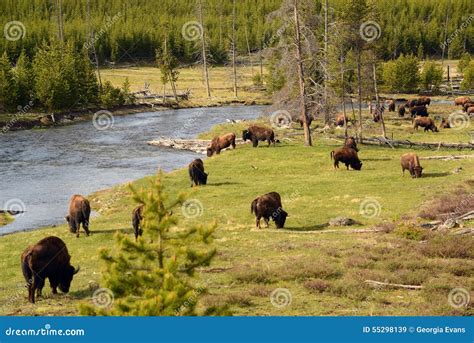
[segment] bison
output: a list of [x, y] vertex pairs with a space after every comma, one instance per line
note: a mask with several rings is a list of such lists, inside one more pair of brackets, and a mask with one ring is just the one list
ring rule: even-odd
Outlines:
[[235, 141], [237, 136], [233, 133], [229, 133], [227, 134], [213, 138], [211, 142], [210, 146], [207, 147], [207, 156], [210, 157], [215, 153], [220, 155], [220, 151], [231, 146], [232, 146], [234, 150], [236, 146]]
[[420, 164], [419, 159], [417, 155], [413, 153], [406, 153], [408, 154], [403, 154], [401, 157], [401, 164], [403, 176], [405, 171], [405, 170], [409, 170], [410, 174], [413, 178], [417, 178], [421, 177], [423, 168]]
[[60, 238], [54, 236], [50, 236], [41, 240], [34, 245], [27, 248], [21, 255], [21, 267], [23, 275], [27, 283], [28, 293], [28, 301], [35, 304], [35, 291], [40, 297], [45, 283], [45, 279], [48, 277], [53, 294], [57, 294], [57, 287], [64, 293], [68, 293], [74, 275], [79, 272], [80, 268], [75, 269], [70, 263], [70, 256], [67, 248], [65, 244]]
[[76, 233], [76, 237], [79, 237], [80, 228], [81, 224], [88, 237], [90, 233], [89, 228], [89, 219], [91, 210], [89, 201], [81, 195], [72, 195], [69, 206], [69, 213], [65, 218], [68, 223], [70, 231], [73, 233]]
[[395, 112], [396, 105], [394, 100], [392, 99], [390, 99], [386, 101], [388, 108], [389, 113], [390, 112]]
[[426, 117], [416, 117], [414, 121], [414, 129], [418, 131], [418, 127], [423, 127], [425, 132], [429, 130], [430, 130], [433, 132], [438, 132], [438, 129], [435, 124], [432, 118]]
[[253, 145], [253, 147], [257, 147], [259, 141], [267, 141], [268, 143], [268, 148], [272, 142], [273, 146], [275, 146], [275, 135], [273, 130], [263, 127], [257, 126], [253, 125], [255, 126], [250, 126], [247, 130], [243, 130], [242, 134], [242, 138], [244, 141], [248, 140], [252, 141]]
[[272, 192], [258, 197], [253, 200], [251, 204], [251, 213], [254, 213], [256, 217], [256, 228], [260, 230], [260, 222], [261, 218], [263, 218], [268, 228], [270, 217], [275, 223], [277, 228], [283, 228], [288, 214], [282, 207], [280, 195], [276, 192]]
[[404, 117], [406, 110], [405, 111], [405, 106], [402, 104], [401, 103], [398, 107], [398, 114], [400, 117]]
[[143, 232], [142, 227], [141, 229], [141, 224], [143, 217], [143, 210], [144, 206], [143, 204], [138, 206], [133, 210], [132, 215], [132, 225], [134, 230], [135, 240], [137, 240], [138, 236], [142, 236]]
[[448, 121], [444, 118], [443, 118], [440, 124], [440, 128], [447, 129], [451, 128], [449, 121]]
[[[295, 120], [296, 123], [300, 124], [300, 127], [303, 127], [304, 125], [304, 118], [302, 113], [300, 116], [300, 117]], [[307, 119], [308, 125], [309, 127], [312, 123], [313, 119], [314, 119], [312, 115], [307, 115]]]
[[431, 99], [429, 97], [423, 96], [418, 99], [418, 106], [429, 106], [431, 102]]
[[471, 102], [471, 99], [467, 96], [461, 96], [456, 98], [455, 97], [454, 104], [455, 105], [463, 105], [467, 102]]
[[338, 126], [342, 127], [346, 123], [350, 121], [347, 117], [347, 116], [345, 117], [343, 113], [339, 114], [338, 114], [335, 119], [335, 125]]
[[339, 168], [339, 161], [345, 164], [348, 171], [349, 166], [355, 170], [361, 170], [362, 166], [362, 162], [358, 159], [357, 151], [351, 148], [344, 147], [335, 151], [331, 151], [331, 160], [334, 160], [334, 168]]
[[189, 175], [191, 182], [191, 186], [192, 188], [195, 184], [197, 186], [202, 185], [206, 185], [207, 183], [208, 174], [204, 172], [204, 164], [202, 160], [200, 159], [195, 159], [194, 161], [189, 164], [188, 169]]
[[357, 152], [360, 150], [357, 148], [357, 144], [355, 138], [353, 137], [347, 137], [345, 140], [344, 146], [345, 148], [349, 148], [353, 149]]
[[428, 116], [428, 111], [426, 107], [427, 106], [421, 105], [419, 106], [410, 107], [410, 112], [412, 117], [417, 116], [421, 116], [425, 117]]
[[473, 114], [474, 114], [474, 106], [472, 106], [468, 108], [467, 111], [466, 111], [469, 116]]
[[466, 112], [467, 112], [469, 107], [474, 107], [474, 102], [467, 102], [461, 107], [463, 107], [463, 111]]

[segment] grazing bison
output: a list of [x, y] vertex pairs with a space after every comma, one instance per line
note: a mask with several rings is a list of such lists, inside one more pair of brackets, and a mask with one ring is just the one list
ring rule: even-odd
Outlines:
[[418, 99], [418, 106], [429, 106], [431, 102], [431, 99], [429, 97], [423, 96]]
[[207, 183], [208, 174], [204, 172], [204, 164], [202, 160], [200, 159], [195, 159], [194, 161], [189, 164], [188, 169], [189, 175], [191, 182], [191, 187], [193, 187], [193, 185], [199, 186], [200, 185], [206, 185]]
[[401, 103], [398, 107], [398, 114], [400, 117], [404, 117], [406, 110], [405, 111], [405, 106], [402, 104]]
[[353, 137], [347, 137], [345, 140], [344, 146], [345, 148], [349, 148], [353, 149], [357, 152], [360, 150], [357, 148], [357, 144], [355, 138]]
[[395, 112], [396, 105], [394, 100], [392, 99], [388, 99], [390, 100], [387, 100], [388, 111], [391, 112]]
[[274, 147], [275, 145], [275, 138], [274, 131], [270, 129], [263, 127], [256, 126], [254, 125], [255, 126], [250, 126], [247, 130], [243, 130], [242, 137], [244, 141], [248, 140], [252, 141], [253, 145], [253, 147], [257, 147], [259, 141], [267, 141], [268, 143], [268, 148], [272, 142]]
[[132, 224], [134, 231], [135, 238], [137, 241], [138, 237], [138, 236], [142, 236], [143, 231], [141, 227], [141, 223], [143, 218], [143, 211], [144, 205], [139, 205], [133, 210], [132, 215]]
[[468, 115], [470, 115], [474, 114], [474, 106], [472, 106], [468, 108], [466, 112], [467, 112]]
[[428, 112], [426, 107], [423, 105], [418, 106], [410, 107], [410, 112], [412, 117], [417, 116], [422, 116], [424, 117], [428, 116]]
[[215, 153], [220, 155], [220, 151], [231, 146], [232, 146], [234, 150], [236, 146], [235, 141], [237, 136], [233, 133], [229, 133], [227, 134], [213, 138], [210, 145], [207, 149], [207, 156], [210, 157]]
[[348, 170], [350, 165], [350, 167], [355, 170], [361, 170], [362, 166], [362, 162], [358, 159], [357, 151], [351, 148], [344, 147], [342, 148], [331, 152], [330, 157], [331, 155], [331, 160], [334, 159], [334, 168], [339, 168], [339, 161], [345, 164]]
[[463, 107], [463, 111], [466, 112], [467, 112], [469, 107], [474, 107], [474, 102], [467, 102], [461, 107]]
[[284, 211], [282, 207], [280, 195], [276, 192], [272, 192], [255, 198], [251, 204], [251, 213], [254, 213], [256, 217], [256, 228], [259, 229], [260, 227], [260, 219], [263, 218], [265, 222], [267, 227], [268, 227], [270, 217], [275, 223], [277, 228], [283, 228], [287, 217], [288, 213]]
[[421, 167], [418, 156], [416, 154], [412, 153], [406, 153], [408, 154], [403, 154], [401, 157], [401, 164], [403, 176], [405, 171], [405, 170], [409, 170], [410, 174], [413, 178], [417, 178], [421, 177], [423, 168]]
[[89, 219], [91, 210], [89, 201], [81, 195], [72, 195], [69, 206], [69, 213], [65, 218], [68, 223], [70, 231], [77, 234], [75, 236], [79, 237], [80, 228], [81, 224], [88, 237], [89, 235]]
[[53, 294], [57, 294], [57, 287], [64, 293], [68, 293], [74, 275], [78, 272], [80, 268], [76, 269], [70, 265], [70, 256], [64, 242], [57, 237], [50, 236], [41, 240], [34, 245], [27, 248], [21, 255], [21, 266], [22, 272], [27, 283], [28, 293], [28, 301], [35, 304], [35, 291], [40, 297], [45, 283], [45, 279], [48, 277]]
[[340, 127], [344, 126], [345, 122], [349, 122], [350, 121], [347, 117], [347, 116], [345, 117], [343, 113], [339, 114], [338, 114], [335, 119], [335, 125]]
[[443, 118], [440, 124], [440, 128], [447, 129], [451, 128], [450, 125], [449, 121], [448, 121], [444, 118]]
[[456, 98], [455, 97], [454, 104], [455, 105], [463, 105], [467, 102], [469, 102], [472, 100], [467, 96], [461, 96]]
[[418, 127], [423, 127], [425, 132], [429, 130], [430, 130], [433, 132], [438, 132], [438, 129], [435, 124], [432, 118], [426, 117], [416, 117], [414, 121], [414, 129], [418, 131]]
[[[295, 120], [295, 122], [300, 124], [300, 127], [302, 127], [304, 126], [303, 115], [301, 114], [299, 118]], [[307, 115], [308, 126], [310, 126], [312, 123], [313, 119], [314, 119], [312, 115]]]

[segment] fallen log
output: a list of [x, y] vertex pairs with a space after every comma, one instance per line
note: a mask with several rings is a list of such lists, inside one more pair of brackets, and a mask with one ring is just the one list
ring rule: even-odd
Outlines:
[[[435, 143], [419, 142], [413, 142], [409, 140], [392, 140], [381, 137], [363, 137], [363, 144], [368, 145], [377, 145], [381, 146], [383, 145], [387, 145], [391, 147], [403, 146], [414, 147], [420, 147], [432, 149], [448, 148], [452, 148], [460, 150], [465, 149], [474, 149], [474, 143], [451, 143], [439, 142]], [[336, 136], [340, 139], [345, 139], [345, 136]]]
[[424, 288], [423, 286], [419, 285], [411, 285], [399, 284], [383, 282], [372, 280], [366, 280], [363, 282], [370, 284], [371, 286], [378, 287], [386, 287], [401, 288], [405, 289], [418, 290]]
[[420, 159], [425, 160], [445, 160], [443, 161], [452, 160], [465, 159], [474, 158], [474, 154], [470, 154], [472, 155], [452, 155], [440, 156], [436, 156], [420, 157]]
[[[161, 137], [159, 139], [147, 142], [148, 146], [149, 145], [170, 148], [180, 150], [192, 151], [197, 153], [206, 154], [207, 148], [210, 144], [211, 140], [191, 139], [177, 139]], [[240, 138], [236, 138], [236, 144], [244, 144], [244, 141]]]

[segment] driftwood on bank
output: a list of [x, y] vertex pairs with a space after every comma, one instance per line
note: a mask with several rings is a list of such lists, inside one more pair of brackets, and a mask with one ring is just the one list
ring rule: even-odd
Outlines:
[[366, 280], [363, 282], [370, 284], [371, 286], [378, 287], [384, 287], [399, 288], [415, 290], [418, 290], [423, 288], [423, 286], [419, 285], [411, 285], [399, 284], [383, 282], [372, 280]]
[[[457, 215], [454, 213], [450, 214], [449, 218], [445, 220], [439, 220], [423, 224], [422, 223], [422, 227], [427, 228], [433, 230], [445, 230], [452, 229], [458, 226], [462, 228], [464, 221], [474, 220], [474, 210], [462, 214]], [[471, 233], [471, 230], [466, 230], [461, 233], [456, 232], [453, 234], [467, 234]]]
[[[176, 139], [172, 138], [160, 137], [161, 138], [148, 142], [148, 145], [163, 147], [181, 150], [191, 151], [203, 154], [206, 154], [207, 148], [210, 144], [211, 140], [191, 139]], [[236, 138], [236, 144], [244, 144], [244, 141], [240, 138]]]
[[[464, 149], [474, 149], [474, 143], [461, 143], [429, 142], [413, 142], [409, 140], [392, 140], [387, 138], [379, 137], [363, 137], [363, 144], [370, 145], [381, 145], [379, 146], [387, 145], [393, 148], [398, 146], [419, 147], [431, 149], [450, 148], [461, 150]], [[345, 139], [345, 136], [336, 136], [340, 139]]]

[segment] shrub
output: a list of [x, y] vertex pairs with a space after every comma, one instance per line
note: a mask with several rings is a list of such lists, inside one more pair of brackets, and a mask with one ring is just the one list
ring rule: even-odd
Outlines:
[[383, 67], [382, 78], [386, 89], [391, 92], [398, 93], [412, 93], [416, 92], [420, 78], [418, 64], [418, 59], [412, 55], [403, 56], [403, 54], [396, 60], [386, 62]]
[[310, 292], [315, 293], [321, 293], [328, 289], [330, 287], [330, 283], [324, 280], [320, 279], [312, 279], [314, 280], [309, 280], [303, 283], [304, 287], [308, 289]]
[[429, 257], [455, 258], [470, 259], [474, 258], [474, 238], [471, 236], [464, 236], [444, 234], [437, 234], [426, 243], [421, 246], [420, 249], [421, 253]]
[[469, 89], [474, 89], [474, 61], [470, 61], [467, 67], [464, 68], [463, 73], [463, 80], [461, 83], [461, 88], [471, 90]]
[[429, 61], [424, 64], [423, 69], [421, 75], [421, 84], [424, 89], [438, 89], [442, 81], [443, 77], [443, 71], [441, 67], [432, 62]]

